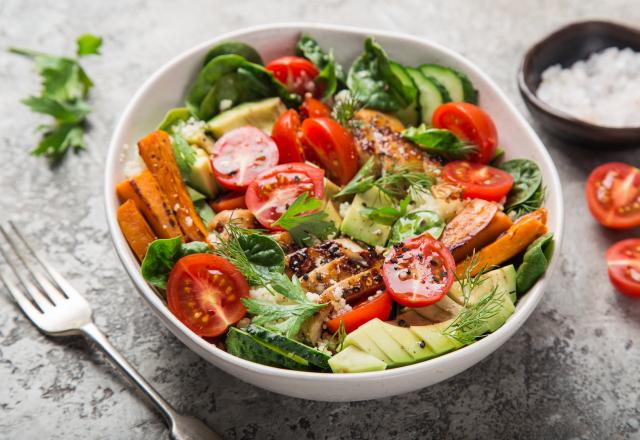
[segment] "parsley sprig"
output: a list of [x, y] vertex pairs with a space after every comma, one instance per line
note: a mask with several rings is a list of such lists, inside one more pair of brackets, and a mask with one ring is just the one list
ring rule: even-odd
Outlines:
[[91, 110], [86, 100], [93, 83], [79, 62], [79, 58], [87, 55], [98, 54], [103, 39], [86, 33], [77, 39], [77, 58], [60, 57], [26, 49], [10, 48], [10, 52], [32, 59], [41, 78], [41, 91], [39, 96], [31, 96], [21, 101], [34, 112], [48, 115], [54, 118], [54, 123], [38, 127], [44, 131], [43, 137], [37, 146], [30, 152], [34, 155], [39, 156], [45, 156], [55, 162], [63, 158], [68, 150], [72, 149], [76, 152], [87, 147], [84, 142], [85, 122], [86, 117]]
[[318, 211], [322, 206], [323, 202], [305, 192], [297, 197], [295, 201], [289, 206], [285, 212], [273, 225], [282, 227], [290, 233], [295, 243], [299, 246], [309, 246], [316, 240], [322, 240], [326, 239], [337, 232], [334, 222], [326, 220], [327, 214], [322, 211]]

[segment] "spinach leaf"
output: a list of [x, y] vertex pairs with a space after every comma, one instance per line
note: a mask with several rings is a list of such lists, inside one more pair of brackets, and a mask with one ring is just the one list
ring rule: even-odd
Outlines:
[[508, 196], [505, 206], [506, 210], [523, 203], [531, 198], [541, 185], [542, 181], [542, 174], [537, 164], [529, 159], [515, 159], [503, 163], [498, 167], [513, 176], [514, 180], [514, 184]]
[[251, 46], [238, 41], [226, 41], [213, 46], [207, 53], [203, 65], [205, 65], [213, 59], [219, 56], [232, 54], [242, 56], [248, 61], [253, 63], [262, 65], [263, 61], [259, 53]]
[[264, 235], [255, 233], [253, 234], [241, 234], [237, 236], [238, 242], [244, 254], [254, 270], [263, 277], [270, 278], [273, 273], [284, 273], [285, 265], [285, 257], [282, 249], [274, 239]]
[[477, 150], [476, 146], [470, 143], [463, 141], [450, 131], [445, 129], [429, 128], [424, 123], [417, 127], [410, 127], [402, 132], [403, 137], [415, 143], [417, 146], [431, 154], [438, 155], [450, 160], [466, 159]]
[[322, 50], [319, 45], [313, 38], [306, 34], [302, 34], [296, 46], [296, 55], [307, 58], [317, 67], [319, 71], [316, 81], [324, 90], [323, 95], [325, 99], [331, 97], [338, 89], [343, 87], [346, 83], [346, 77], [342, 66], [336, 62], [332, 52], [327, 53]]
[[524, 255], [522, 264], [518, 267], [516, 277], [516, 290], [518, 294], [522, 294], [528, 291], [545, 272], [549, 264], [554, 248], [553, 233], [547, 233], [539, 238], [529, 245]]
[[165, 290], [169, 275], [175, 264], [179, 259], [187, 255], [198, 253], [206, 253], [210, 251], [208, 244], [201, 242], [197, 242], [183, 243], [181, 236], [169, 239], [159, 239], [152, 242], [149, 247], [141, 265], [141, 272], [144, 278], [150, 283]]
[[157, 127], [157, 130], [162, 130], [170, 133], [175, 126], [181, 122], [185, 122], [191, 117], [189, 110], [185, 107], [181, 107], [177, 108], [174, 108], [168, 111], [161, 122]]
[[530, 198], [520, 204], [513, 206], [506, 210], [507, 213], [510, 217], [514, 221], [521, 217], [538, 209], [543, 205], [546, 194], [545, 193], [546, 191], [544, 186], [540, 185]]
[[407, 239], [427, 232], [432, 236], [437, 239], [441, 236], [445, 226], [443, 219], [436, 212], [425, 210], [421, 210], [410, 213], [398, 219], [393, 225], [390, 233], [389, 244], [395, 244], [403, 241]]
[[202, 68], [187, 92], [186, 105], [192, 115], [204, 120], [209, 119], [222, 111], [221, 102], [225, 99], [231, 100], [231, 106], [262, 97], [273, 96], [279, 96], [287, 106], [297, 106], [301, 100], [300, 96], [288, 91], [285, 86], [274, 78], [272, 74], [262, 66], [248, 61], [241, 56], [233, 54], [216, 56]]
[[354, 61], [347, 78], [347, 84], [352, 93], [367, 107], [389, 112], [394, 112], [403, 109], [416, 100], [417, 90], [414, 85], [403, 82], [401, 78], [393, 72], [390, 61], [383, 49], [370, 37], [365, 40], [364, 53]]

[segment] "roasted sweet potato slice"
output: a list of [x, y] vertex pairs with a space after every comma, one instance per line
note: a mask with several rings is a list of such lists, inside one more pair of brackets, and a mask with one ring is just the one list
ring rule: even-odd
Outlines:
[[148, 246], [157, 238], [151, 228], [132, 200], [128, 200], [117, 209], [117, 216], [118, 222], [123, 233], [132, 250], [140, 261], [144, 259]]
[[485, 268], [488, 269], [497, 266], [512, 258], [525, 250], [530, 243], [547, 232], [547, 227], [536, 218], [533, 216], [523, 219], [515, 223], [501, 236], [497, 240], [483, 248], [472, 257], [468, 258], [456, 266], [456, 276], [463, 277], [468, 266], [472, 264], [471, 273], [473, 276]]
[[139, 153], [147, 167], [156, 179], [177, 219], [186, 241], [208, 241], [206, 228], [198, 214], [187, 191], [174, 156], [170, 138], [165, 131], [155, 131], [145, 137], [138, 142]]
[[343, 280], [324, 290], [321, 296], [321, 302], [328, 302], [337, 297], [342, 297], [349, 303], [355, 302], [366, 296], [374, 293], [378, 290], [385, 289], [381, 270], [382, 266], [382, 260], [374, 263], [371, 268]]
[[546, 225], [547, 221], [547, 213], [548, 213], [546, 208], [542, 207], [534, 211], [519, 218], [516, 222], [517, 223], [530, 218], [533, 218]]
[[455, 261], [460, 261], [473, 252], [492, 242], [512, 225], [510, 218], [498, 209], [498, 204], [479, 199], [474, 199], [466, 205], [462, 211], [447, 224], [443, 233], [442, 242], [451, 251]]
[[158, 238], [171, 238], [183, 235], [176, 218], [168, 202], [154, 177], [148, 170], [145, 170], [138, 175], [130, 179], [125, 180], [117, 185], [116, 191], [121, 201], [132, 200], [138, 209], [144, 216]]

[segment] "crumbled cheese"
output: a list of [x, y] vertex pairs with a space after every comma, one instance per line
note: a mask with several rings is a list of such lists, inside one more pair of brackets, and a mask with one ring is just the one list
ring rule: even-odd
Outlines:
[[236, 325], [239, 328], [246, 328], [251, 322], [250, 318], [245, 318], [247, 317], [240, 319]]
[[180, 204], [178, 203], [176, 203], [173, 208], [174, 212], [177, 212], [180, 208]]
[[291, 301], [282, 295], [277, 293], [273, 293], [264, 287], [254, 287], [249, 290], [249, 294], [251, 298], [275, 304], [287, 303]]
[[191, 227], [193, 224], [193, 220], [190, 216], [186, 216], [185, 219], [185, 223], [187, 227]]
[[219, 108], [220, 112], [222, 112], [229, 109], [233, 105], [233, 101], [229, 99], [224, 99], [220, 101]]
[[319, 303], [320, 301], [320, 295], [316, 293], [310, 292], [306, 292], [307, 299], [311, 302], [315, 303]]
[[344, 202], [339, 205], [339, 213], [342, 218], [346, 217], [348, 209], [350, 205], [350, 203], [348, 202]]

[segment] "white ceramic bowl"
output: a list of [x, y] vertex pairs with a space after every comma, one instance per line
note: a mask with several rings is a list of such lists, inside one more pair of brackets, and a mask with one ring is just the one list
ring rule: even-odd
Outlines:
[[326, 49], [333, 48], [337, 59], [347, 67], [362, 50], [364, 37], [373, 35], [393, 59], [409, 65], [418, 65], [426, 62], [439, 63], [459, 69], [467, 74], [479, 90], [480, 104], [493, 118], [497, 125], [501, 146], [506, 150], [506, 158], [531, 158], [540, 165], [547, 188], [546, 206], [549, 212], [549, 229], [555, 233], [559, 251], [562, 237], [563, 209], [560, 181], [555, 167], [544, 146], [532, 129], [491, 79], [463, 57], [440, 45], [411, 36], [388, 32], [316, 24], [288, 23], [256, 27], [226, 34], [207, 41], [171, 60], [147, 80], [132, 98], [119, 121], [109, 147], [105, 176], [106, 213], [110, 232], [120, 259], [137, 288], [154, 312], [177, 338], [202, 357], [224, 371], [254, 385], [279, 393], [300, 398], [327, 401], [352, 401], [380, 398], [420, 389], [452, 377], [480, 361], [506, 342], [527, 319], [542, 297], [546, 283], [558, 260], [557, 254], [546, 274], [519, 302], [514, 313], [499, 330], [472, 345], [429, 361], [385, 371], [353, 374], [336, 374], [292, 371], [260, 365], [231, 355], [195, 335], [174, 316], [141, 276], [138, 263], [129, 248], [117, 224], [116, 213], [118, 202], [114, 189], [117, 182], [123, 179], [123, 157], [127, 144], [132, 146], [143, 136], [153, 130], [168, 109], [182, 104], [185, 90], [196, 74], [209, 47], [221, 41], [235, 39], [253, 45], [267, 62], [277, 57], [294, 53], [294, 46], [301, 32], [308, 32]]

